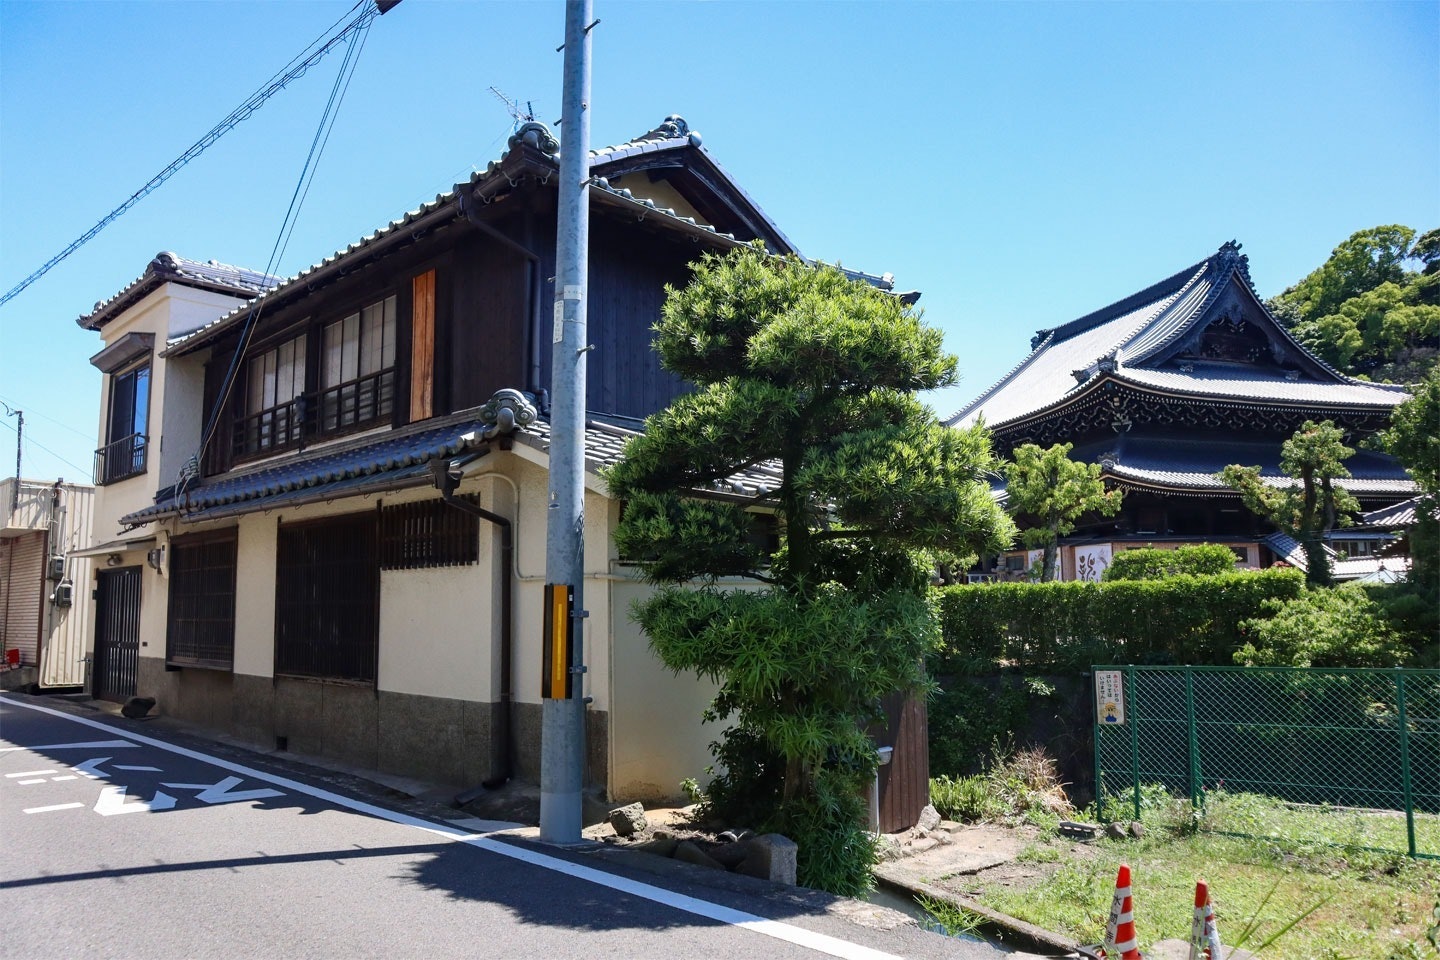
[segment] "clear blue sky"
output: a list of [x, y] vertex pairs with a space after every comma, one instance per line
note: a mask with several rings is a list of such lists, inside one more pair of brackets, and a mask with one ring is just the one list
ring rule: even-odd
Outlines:
[[[1354, 230], [1395, 221], [1423, 230], [1440, 224], [1440, 3], [695, 3], [595, 0], [592, 133], [597, 145], [624, 141], [678, 112], [703, 134], [706, 147], [808, 255], [895, 277], [900, 288], [923, 290], [921, 305], [961, 361], [962, 385], [928, 398], [943, 416], [978, 394], [1024, 356], [1032, 333], [1103, 306], [1206, 256], [1231, 237], [1243, 242], [1261, 295], [1272, 295], [1303, 276]], [[347, 10], [352, 2], [33, 2], [0, 2], [0, 288], [9, 289], [148, 180]], [[418, 205], [500, 154], [512, 121], [487, 87], [532, 101], [541, 120], [559, 118], [563, 6], [556, 2], [405, 2], [375, 23], [280, 273], [290, 275]], [[36, 285], [0, 309], [0, 399], [26, 411], [25, 475], [89, 479], [101, 380], [87, 360], [101, 345], [73, 319], [134, 280], [159, 250], [263, 268], [340, 59], [334, 54]], [[13, 472], [15, 418], [0, 416], [0, 477]]]

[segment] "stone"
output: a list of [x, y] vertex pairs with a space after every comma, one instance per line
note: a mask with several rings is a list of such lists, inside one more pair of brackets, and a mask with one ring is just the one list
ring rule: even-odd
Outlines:
[[652, 833], [652, 838], [656, 840], [669, 840], [676, 839], [676, 835], [674, 831], [663, 828], [656, 828]]
[[915, 854], [927, 851], [937, 846], [939, 842], [935, 839], [930, 837], [920, 837], [906, 845], [906, 852], [910, 854]]
[[724, 871], [725, 867], [711, 857], [692, 841], [687, 840], [679, 843], [676, 847], [674, 853], [675, 860], [717, 870]]
[[[657, 837], [648, 841], [634, 844], [630, 849], [652, 854], [668, 858], [674, 856], [679, 842], [673, 837]], [[615, 837], [607, 838], [612, 841], [619, 839]]]
[[748, 855], [748, 846], [742, 841], [733, 841], [708, 850], [708, 855], [727, 870], [734, 870], [743, 862]]
[[149, 697], [140, 697], [136, 696], [128, 699], [121, 709], [122, 716], [131, 719], [143, 719], [156, 704], [156, 699]]
[[1058, 830], [1062, 835], [1084, 840], [1097, 838], [1102, 828], [1097, 824], [1066, 820], [1061, 820], [1058, 825]]
[[637, 802], [611, 810], [608, 816], [608, 821], [618, 836], [628, 837], [647, 829], [649, 825], [645, 813], [643, 805]]
[[1132, 821], [1129, 825], [1128, 831], [1130, 836], [1137, 839], [1142, 838], [1145, 834], [1145, 826], [1139, 821]]
[[1105, 830], [1105, 835], [1111, 839], [1117, 840], [1124, 839], [1127, 835], [1127, 830], [1125, 825], [1120, 823], [1111, 823], [1106, 825]]
[[780, 834], [771, 833], [752, 837], [746, 841], [749, 851], [746, 858], [737, 869], [739, 873], [793, 886], [796, 882], [797, 874], [798, 844]]
[[920, 813], [917, 825], [920, 829], [927, 832], [936, 829], [940, 824], [942, 820], [940, 815], [933, 805], [927, 804]]
[[937, 829], [950, 834], [956, 834], [962, 832], [965, 828], [965, 824], [950, 820], [942, 820]]

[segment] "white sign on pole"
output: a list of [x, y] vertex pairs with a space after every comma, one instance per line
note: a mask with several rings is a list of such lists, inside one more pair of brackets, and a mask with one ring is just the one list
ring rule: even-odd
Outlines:
[[1123, 680], [1123, 671], [1095, 671], [1095, 688], [1097, 708], [1097, 715], [1100, 725], [1123, 725], [1125, 721], [1125, 710]]

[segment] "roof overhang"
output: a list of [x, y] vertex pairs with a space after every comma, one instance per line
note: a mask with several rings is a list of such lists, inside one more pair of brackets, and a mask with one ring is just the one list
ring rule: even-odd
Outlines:
[[143, 332], [131, 332], [121, 337], [90, 358], [90, 363], [105, 374], [113, 373], [143, 356], [147, 356], [152, 352], [155, 337], [153, 333]]

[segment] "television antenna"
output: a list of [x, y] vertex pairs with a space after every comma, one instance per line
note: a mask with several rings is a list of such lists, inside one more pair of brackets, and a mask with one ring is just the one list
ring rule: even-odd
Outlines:
[[509, 97], [495, 86], [491, 85], [489, 89], [505, 106], [512, 119], [514, 129], [518, 129], [521, 124], [535, 121], [535, 117], [532, 102], [527, 100], [525, 104], [525, 110], [520, 110], [520, 101]]

